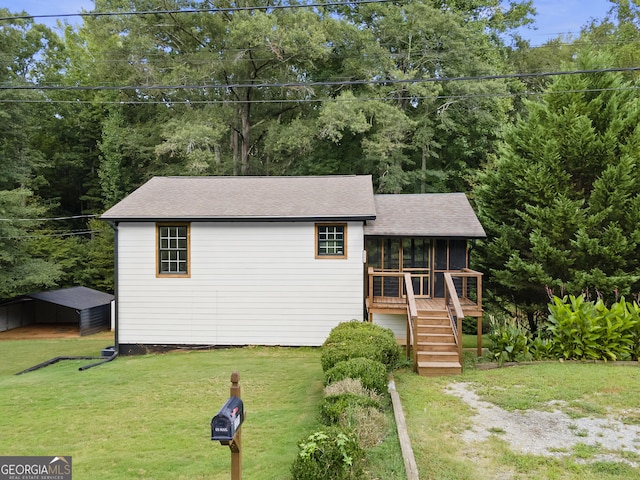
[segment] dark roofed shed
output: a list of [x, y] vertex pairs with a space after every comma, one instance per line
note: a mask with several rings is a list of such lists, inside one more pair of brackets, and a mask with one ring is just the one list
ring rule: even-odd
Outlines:
[[0, 331], [33, 324], [51, 324], [62, 323], [78, 325], [80, 335], [87, 335], [110, 329], [111, 319], [111, 303], [114, 299], [113, 295], [85, 287], [79, 286], [64, 289], [28, 294], [0, 305]]

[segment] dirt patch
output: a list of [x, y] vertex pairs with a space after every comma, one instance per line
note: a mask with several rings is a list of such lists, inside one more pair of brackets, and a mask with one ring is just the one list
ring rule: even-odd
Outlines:
[[5, 340], [23, 340], [46, 339], [53, 339], [76, 338], [80, 337], [79, 328], [77, 323], [65, 324], [35, 324], [16, 328], [0, 332], [0, 341]]
[[[476, 415], [471, 419], [473, 426], [461, 435], [466, 442], [481, 442], [494, 435], [503, 440], [515, 451], [537, 455], [558, 457], [571, 455], [571, 450], [578, 444], [596, 446], [605, 453], [593, 456], [592, 461], [618, 461], [637, 467], [638, 463], [622, 458], [622, 452], [631, 452], [640, 456], [640, 426], [624, 424], [612, 417], [602, 418], [571, 418], [558, 409], [548, 412], [531, 410], [510, 412], [488, 402], [482, 401], [469, 383], [453, 383], [445, 388], [445, 392], [461, 399], [476, 411]], [[552, 402], [550, 406], [562, 404], [560, 402]]]

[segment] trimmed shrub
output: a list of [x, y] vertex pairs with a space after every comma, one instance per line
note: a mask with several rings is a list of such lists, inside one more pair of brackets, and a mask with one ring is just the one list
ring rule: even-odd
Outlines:
[[360, 446], [354, 434], [337, 428], [329, 428], [312, 434], [299, 443], [299, 452], [291, 468], [292, 480], [353, 480], [365, 478], [363, 466], [365, 457], [364, 451]]
[[368, 396], [353, 394], [355, 393], [343, 393], [341, 394], [328, 396], [324, 398], [321, 404], [321, 414], [323, 422], [329, 425], [338, 423], [341, 417], [345, 411], [352, 407], [371, 407], [379, 410], [381, 407], [380, 403]]
[[394, 333], [390, 330], [368, 322], [353, 321], [341, 323], [333, 329], [323, 345], [321, 356], [322, 367], [325, 372], [340, 362], [354, 358], [363, 357], [379, 361], [389, 369], [394, 368], [399, 362], [401, 355], [401, 350], [395, 338]]
[[338, 422], [341, 427], [353, 431], [357, 438], [361, 447], [366, 450], [374, 447], [382, 443], [385, 439], [388, 433], [389, 421], [387, 415], [377, 408], [357, 405], [349, 405], [341, 414]]
[[352, 378], [360, 380], [364, 388], [380, 393], [387, 392], [387, 370], [383, 364], [378, 361], [360, 357], [339, 362], [333, 367], [326, 371], [324, 377], [324, 386], [348, 378]]
[[350, 393], [358, 395], [370, 397], [380, 403], [383, 401], [383, 396], [374, 391], [364, 388], [360, 379], [346, 378], [345, 379], [328, 384], [324, 389], [324, 395], [327, 396], [337, 395], [345, 393]]

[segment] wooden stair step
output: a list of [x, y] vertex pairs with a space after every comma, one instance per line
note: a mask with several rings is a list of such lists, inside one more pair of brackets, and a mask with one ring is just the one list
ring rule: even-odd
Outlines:
[[417, 351], [442, 351], [453, 352], [457, 354], [458, 348], [453, 340], [450, 342], [423, 342], [417, 341]]
[[446, 333], [451, 334], [452, 330], [450, 326], [446, 325], [421, 325], [417, 327], [420, 333]]
[[418, 362], [435, 362], [440, 363], [458, 362], [458, 356], [457, 352], [436, 352], [432, 351], [430, 352], [417, 352]]
[[425, 376], [432, 376], [451, 375], [462, 374], [462, 365], [458, 362], [430, 362], [418, 362], [418, 371], [420, 375]]
[[433, 361], [428, 359], [428, 357], [432, 357], [434, 361], [454, 361], [458, 362], [458, 352], [440, 351], [418, 351], [417, 354], [419, 361]]
[[455, 342], [453, 334], [449, 333], [448, 334], [438, 333], [419, 333], [416, 335], [418, 342], [446, 343]]

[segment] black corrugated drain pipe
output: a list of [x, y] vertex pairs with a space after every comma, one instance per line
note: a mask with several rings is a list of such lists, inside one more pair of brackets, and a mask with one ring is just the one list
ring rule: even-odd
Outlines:
[[99, 356], [58, 356], [36, 365], [28, 368], [17, 373], [14, 375], [20, 375], [40, 369], [64, 360], [100, 360], [100, 361], [80, 367], [78, 371], [83, 371], [88, 369], [114, 360], [118, 356], [118, 352], [114, 351], [114, 347], [108, 347], [102, 350], [102, 355], [98, 357]]

